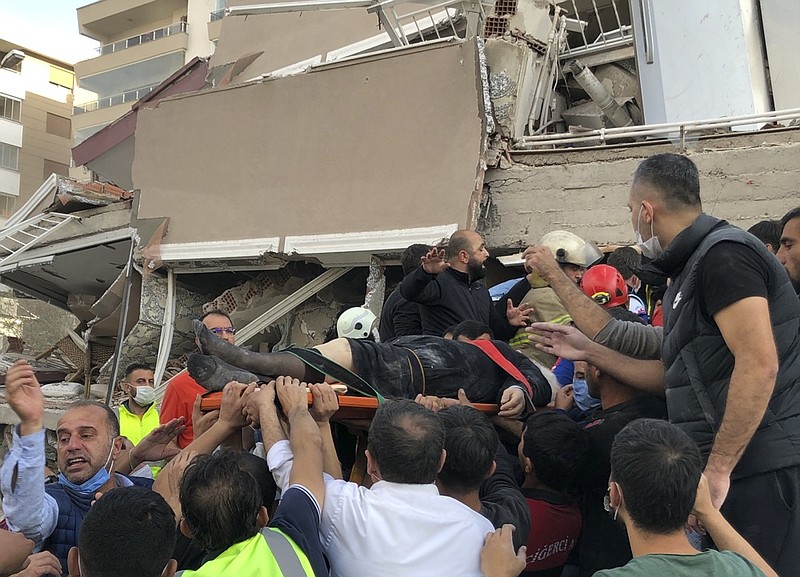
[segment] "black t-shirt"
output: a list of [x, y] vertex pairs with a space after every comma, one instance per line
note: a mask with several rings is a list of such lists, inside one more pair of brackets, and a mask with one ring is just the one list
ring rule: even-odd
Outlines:
[[711, 319], [718, 312], [731, 304], [748, 297], [768, 297], [768, 287], [774, 286], [777, 281], [771, 268], [761, 255], [749, 246], [736, 242], [724, 241], [715, 245], [707, 252], [699, 266], [699, 276], [701, 303], [701, 311]]
[[598, 570], [622, 566], [631, 559], [631, 552], [624, 526], [610, 517], [603, 507], [603, 501], [609, 482], [611, 449], [615, 436], [629, 423], [640, 418], [650, 418], [667, 419], [667, 411], [664, 399], [648, 394], [641, 394], [635, 398], [605, 410], [600, 409], [592, 413], [584, 428], [588, 433], [590, 444], [581, 502], [584, 524], [579, 550], [579, 573], [581, 577], [591, 576]]

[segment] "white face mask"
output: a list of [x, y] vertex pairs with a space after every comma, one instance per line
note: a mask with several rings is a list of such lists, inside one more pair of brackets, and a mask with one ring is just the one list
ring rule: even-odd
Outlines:
[[646, 241], [643, 240], [641, 233], [641, 216], [644, 205], [641, 205], [637, 218], [637, 227], [636, 231], [637, 235], [637, 243], [640, 248], [642, 255], [650, 259], [655, 259], [662, 255], [664, 251], [657, 236], [654, 235], [653, 226], [653, 221], [651, 221], [651, 237]]
[[135, 388], [135, 395], [131, 398], [136, 404], [143, 407], [148, 406], [154, 402], [155, 398], [155, 391], [153, 387], [145, 386], [139, 386]]

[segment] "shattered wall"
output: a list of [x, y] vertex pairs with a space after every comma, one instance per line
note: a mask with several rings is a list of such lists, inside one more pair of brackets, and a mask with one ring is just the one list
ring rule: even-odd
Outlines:
[[[167, 279], [158, 275], [151, 275], [142, 282], [142, 291], [138, 322], [133, 326], [125, 339], [119, 364], [118, 379], [121, 378], [125, 367], [134, 362], [145, 362], [155, 367], [164, 316], [164, 308], [167, 301]], [[176, 285], [175, 290], [176, 299], [175, 326], [171, 350], [173, 355], [177, 356], [194, 348], [191, 326], [191, 320], [197, 317], [204, 302], [208, 299], [209, 295], [197, 294]], [[101, 368], [97, 382], [107, 384], [111, 377], [113, 360], [109, 360]]]
[[0, 350], [6, 350], [8, 346], [7, 337], [19, 337], [24, 341], [23, 353], [31, 355], [35, 355], [48, 349], [78, 324], [76, 317], [68, 312], [42, 301], [28, 298], [16, 298], [13, 293], [0, 293]]
[[138, 218], [171, 217], [164, 244], [383, 231], [468, 223], [483, 174], [483, 104], [475, 41], [451, 41], [330, 65], [308, 73], [253, 84], [163, 100], [158, 108], [139, 110], [133, 180], [141, 190]]
[[[535, 241], [550, 230], [564, 229], [602, 244], [632, 242], [634, 237], [627, 203], [631, 178], [639, 162], [652, 154], [681, 151], [670, 143], [598, 149], [567, 149], [513, 155], [514, 164], [508, 168], [488, 170], [485, 180], [485, 194], [479, 227], [490, 247], [505, 248], [524, 246]], [[779, 131], [761, 132], [702, 140], [689, 146], [686, 153], [699, 167], [701, 179], [701, 197], [705, 211], [746, 229], [759, 220], [780, 218], [784, 213], [800, 204], [800, 128]]]

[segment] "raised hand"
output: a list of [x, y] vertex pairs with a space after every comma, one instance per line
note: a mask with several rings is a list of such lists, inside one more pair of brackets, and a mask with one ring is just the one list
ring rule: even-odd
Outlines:
[[138, 463], [150, 461], [158, 461], [164, 459], [170, 459], [179, 453], [180, 449], [175, 442], [178, 436], [185, 431], [186, 427], [184, 423], [185, 419], [181, 416], [155, 428], [147, 435], [134, 447], [130, 451], [131, 467]]
[[244, 393], [248, 389], [248, 385], [236, 382], [230, 382], [224, 386], [223, 390], [219, 417], [219, 421], [231, 429], [240, 429], [249, 423], [243, 411], [247, 399]]
[[193, 434], [194, 438], [198, 438], [210, 428], [219, 418], [220, 413], [219, 409], [206, 412], [202, 412], [201, 409], [202, 395], [197, 395], [193, 405], [192, 418]]
[[153, 485], [153, 490], [160, 494], [167, 502], [173, 510], [177, 519], [181, 519], [181, 511], [179, 497], [179, 489], [181, 479], [185, 470], [197, 455], [197, 452], [192, 450], [184, 450], [176, 457], [169, 462], [160, 472]]
[[313, 398], [313, 403], [310, 411], [312, 416], [317, 423], [323, 423], [328, 422], [333, 414], [335, 414], [339, 407], [338, 396], [332, 387], [328, 384], [324, 383], [318, 384], [309, 384], [308, 387], [312, 394]]
[[521, 303], [519, 307], [514, 307], [512, 300], [508, 298], [507, 303], [507, 319], [510, 325], [516, 327], [524, 327], [528, 325], [529, 321], [529, 313], [533, 311], [533, 307], [526, 303]]
[[523, 254], [525, 261], [525, 269], [529, 272], [538, 272], [543, 278], [548, 279], [549, 275], [558, 273], [561, 270], [550, 248], [546, 246], [532, 246], [525, 250]]
[[37, 432], [43, 428], [44, 399], [39, 382], [36, 378], [32, 367], [24, 360], [18, 360], [7, 371], [5, 384], [6, 394], [6, 400], [20, 419], [19, 433], [23, 436]]
[[276, 378], [276, 392], [284, 414], [288, 417], [295, 411], [308, 411], [308, 406], [307, 385], [298, 379], [286, 376]]
[[430, 274], [439, 274], [449, 268], [450, 268], [450, 264], [445, 261], [445, 249], [432, 248], [425, 256], [421, 257], [421, 261], [424, 271]]
[[559, 325], [552, 323], [534, 323], [526, 329], [529, 334], [528, 339], [535, 343], [537, 348], [545, 352], [573, 361], [585, 360], [588, 349], [593, 342], [576, 328], [566, 325]]

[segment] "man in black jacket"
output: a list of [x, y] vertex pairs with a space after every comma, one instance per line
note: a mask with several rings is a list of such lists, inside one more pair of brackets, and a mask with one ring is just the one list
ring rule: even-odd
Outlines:
[[514, 335], [518, 327], [525, 327], [529, 306], [515, 307], [508, 301], [505, 318], [496, 312], [488, 290], [481, 281], [485, 274], [485, 261], [490, 256], [482, 238], [477, 232], [460, 230], [451, 235], [446, 249], [433, 249], [422, 258], [422, 265], [402, 280], [399, 289], [404, 298], [420, 305], [423, 334], [442, 336], [447, 328], [466, 320], [478, 320], [488, 325], [498, 340], [506, 341]]

